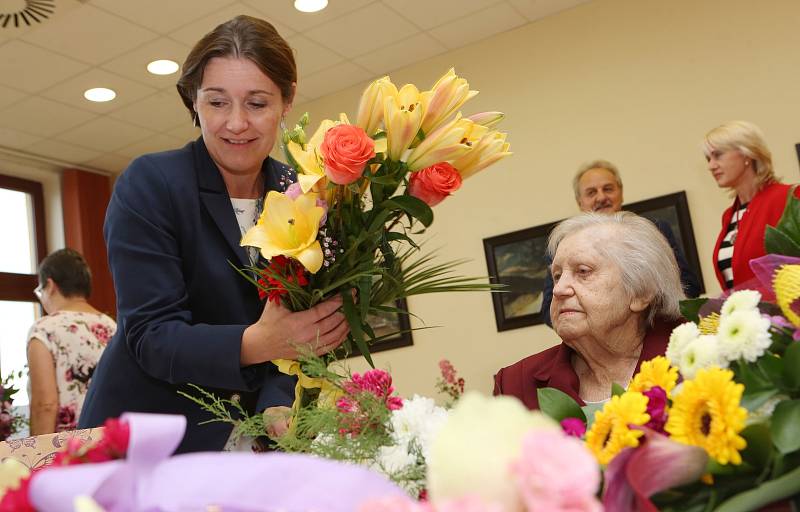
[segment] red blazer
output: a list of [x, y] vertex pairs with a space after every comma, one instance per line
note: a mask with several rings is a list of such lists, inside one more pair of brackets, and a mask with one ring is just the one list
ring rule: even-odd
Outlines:
[[[547, 387], [555, 388], [568, 394], [581, 405], [586, 405], [579, 397], [580, 384], [571, 362], [571, 357], [574, 351], [566, 345], [562, 343], [556, 346], [526, 358], [508, 367], [501, 369], [495, 376], [494, 395], [510, 395], [518, 398], [530, 409], [539, 409], [537, 389]], [[640, 356], [634, 373], [638, 372], [642, 362], [664, 354], [672, 331], [678, 323], [673, 321], [667, 322], [657, 320], [654, 326], [647, 331]]]
[[[764, 240], [766, 225], [775, 226], [778, 222], [784, 210], [787, 196], [792, 185], [777, 183], [773, 183], [765, 187], [753, 197], [745, 213], [739, 223], [733, 251], [732, 266], [734, 277], [734, 285], [736, 288], [756, 278], [749, 265], [750, 260], [766, 255]], [[726, 233], [734, 211], [738, 208], [739, 202], [737, 198], [731, 207], [725, 210], [722, 216], [722, 228], [718, 236], [713, 253], [713, 267], [722, 290], [726, 290], [726, 285], [718, 265], [718, 255], [722, 241]], [[795, 193], [796, 197], [800, 190], [799, 186]]]

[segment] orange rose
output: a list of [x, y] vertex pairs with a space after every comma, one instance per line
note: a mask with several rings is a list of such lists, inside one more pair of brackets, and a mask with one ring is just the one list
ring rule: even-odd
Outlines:
[[367, 162], [375, 156], [374, 147], [374, 142], [361, 127], [343, 124], [330, 128], [325, 134], [320, 150], [324, 158], [325, 173], [332, 182], [341, 185], [346, 185], [355, 181], [360, 177]]
[[459, 173], [452, 165], [446, 162], [441, 162], [420, 170], [412, 174], [409, 181], [409, 194], [422, 200], [431, 207], [438, 204], [453, 192], [459, 189], [462, 183], [462, 179]]

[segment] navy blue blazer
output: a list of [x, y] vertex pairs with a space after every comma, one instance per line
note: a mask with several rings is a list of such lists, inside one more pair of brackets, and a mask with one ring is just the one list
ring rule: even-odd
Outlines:
[[[674, 253], [679, 268], [681, 281], [685, 293], [687, 297], [692, 298], [698, 297], [702, 289], [698, 278], [691, 269], [669, 224], [661, 220], [655, 220], [654, 223], [667, 240]], [[542, 296], [542, 304], [541, 315], [543, 320], [548, 326], [552, 327], [552, 322], [550, 314], [550, 307], [552, 300], [554, 283], [549, 268], [552, 263], [552, 259], [545, 254], [546, 263], [548, 270], [545, 275]]]
[[[240, 367], [241, 338], [244, 330], [261, 316], [263, 305], [256, 288], [233, 269], [251, 265], [245, 249], [239, 246], [241, 234], [224, 181], [201, 138], [177, 150], [142, 156], [134, 160], [116, 182], [106, 215], [104, 233], [117, 299], [118, 329], [101, 358], [92, 379], [79, 421], [79, 428], [94, 427], [127, 411], [180, 414], [187, 418], [187, 431], [177, 452], [221, 450], [233, 427], [220, 423], [200, 424], [212, 417], [177, 391], [198, 395], [187, 383], [198, 385], [224, 398], [238, 393], [243, 404], [252, 411], [275, 405], [291, 405], [293, 398], [294, 379], [279, 373], [272, 363]], [[283, 191], [296, 177], [289, 168], [268, 157], [262, 168], [267, 189]]]

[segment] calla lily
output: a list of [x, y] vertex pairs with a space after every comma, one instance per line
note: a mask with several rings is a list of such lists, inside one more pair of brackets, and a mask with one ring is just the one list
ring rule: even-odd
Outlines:
[[396, 95], [385, 98], [384, 122], [386, 130], [387, 150], [387, 157], [398, 162], [411, 144], [420, 129], [423, 117], [423, 111], [420, 101], [420, 94], [417, 88], [412, 84], [405, 84]]
[[471, 115], [466, 118], [471, 120], [477, 124], [479, 124], [488, 128], [493, 128], [503, 120], [505, 116], [504, 112], [492, 111], [488, 111]]
[[422, 124], [422, 129], [425, 134], [432, 132], [460, 109], [465, 102], [478, 94], [478, 91], [471, 91], [466, 80], [456, 75], [452, 68], [436, 82], [431, 90], [422, 93], [422, 101], [425, 114]]
[[408, 158], [408, 168], [412, 171], [422, 169], [443, 161], [453, 161], [462, 157], [488, 132], [487, 128], [457, 115], [455, 119], [436, 130], [425, 138], [411, 153]]
[[655, 494], [664, 490], [697, 481], [704, 473], [708, 459], [706, 452], [702, 448], [678, 443], [661, 434], [644, 427], [633, 427], [645, 431], [644, 442], [636, 448], [628, 448], [616, 456], [608, 466], [605, 474], [606, 486], [603, 498], [603, 504], [606, 510], [621, 511], [658, 512], [656, 508], [649, 498]]
[[270, 191], [267, 196], [262, 214], [255, 226], [246, 232], [239, 245], [258, 247], [265, 259], [280, 255], [296, 259], [311, 273], [315, 273], [322, 267], [323, 255], [317, 236], [320, 219], [325, 212], [323, 208], [316, 205], [318, 195], [314, 193], [303, 194], [294, 200], [285, 195], [275, 191]]
[[387, 75], [374, 81], [366, 88], [361, 97], [356, 121], [356, 125], [362, 128], [367, 134], [371, 136], [377, 131], [380, 124], [384, 117], [384, 110], [385, 98], [392, 96], [396, 96], [398, 91]]
[[457, 168], [463, 180], [473, 175], [500, 160], [512, 154], [509, 150], [510, 144], [506, 142], [506, 138], [507, 134], [495, 131], [491, 131], [485, 135], [473, 146], [471, 150], [453, 162], [453, 166]]

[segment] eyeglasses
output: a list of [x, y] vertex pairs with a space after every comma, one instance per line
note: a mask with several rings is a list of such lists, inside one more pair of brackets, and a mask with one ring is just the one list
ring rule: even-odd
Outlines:
[[34, 295], [40, 300], [42, 299], [42, 292], [44, 288], [43, 284], [39, 284], [33, 291]]

